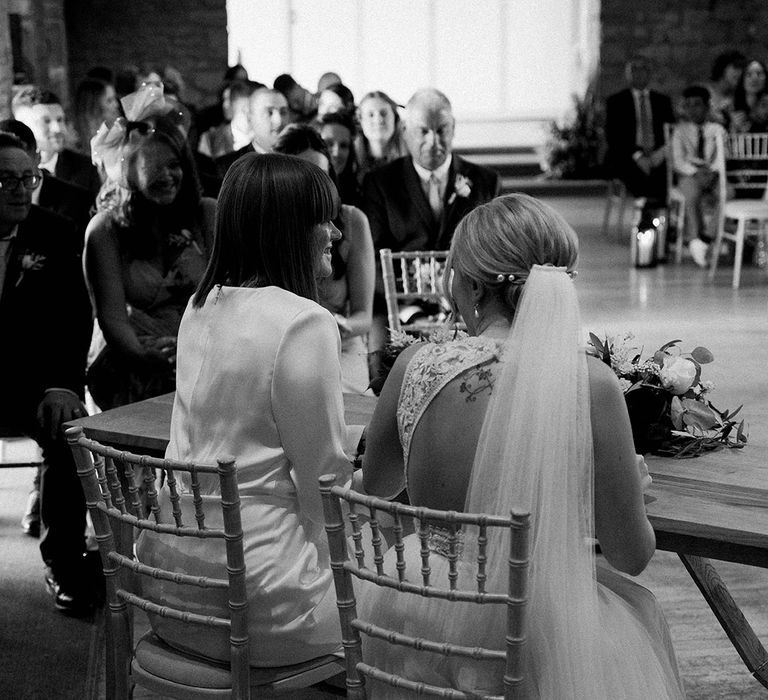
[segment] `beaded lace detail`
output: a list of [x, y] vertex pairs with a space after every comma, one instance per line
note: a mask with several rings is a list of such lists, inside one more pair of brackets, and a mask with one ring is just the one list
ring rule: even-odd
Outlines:
[[430, 402], [447, 383], [469, 369], [490, 362], [499, 356], [499, 346], [497, 341], [479, 337], [467, 337], [459, 340], [437, 343], [428, 343], [413, 356], [406, 369], [398, 404], [397, 418], [399, 434], [403, 452], [407, 487], [407, 468], [412, 436], [419, 421]]

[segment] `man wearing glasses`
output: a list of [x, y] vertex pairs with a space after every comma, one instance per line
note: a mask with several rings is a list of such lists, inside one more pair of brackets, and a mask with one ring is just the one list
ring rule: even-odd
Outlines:
[[26, 434], [36, 439], [43, 449], [45, 460], [41, 479], [42, 513], [41, 553], [46, 564], [46, 581], [59, 611], [75, 615], [90, 613], [95, 590], [88, 580], [84, 550], [85, 505], [75, 466], [60, 427], [66, 421], [86, 414], [82, 405], [86, 356], [90, 339], [91, 313], [79, 260], [75, 227], [69, 220], [31, 204], [33, 190], [40, 184], [36, 168], [21, 141], [11, 134], [0, 133], [0, 326], [3, 330], [0, 346], [0, 431], [6, 434]]

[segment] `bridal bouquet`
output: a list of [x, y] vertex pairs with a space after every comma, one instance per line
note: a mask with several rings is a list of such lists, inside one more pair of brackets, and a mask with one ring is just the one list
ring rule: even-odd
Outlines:
[[591, 353], [607, 364], [616, 374], [623, 389], [630, 417], [636, 450], [641, 454], [651, 452], [655, 454], [680, 458], [694, 457], [704, 452], [728, 447], [741, 448], [747, 442], [744, 421], [734, 420], [742, 406], [733, 411], [717, 409], [708, 398], [715, 386], [709, 381], [702, 381], [702, 366], [710, 363], [715, 359], [709, 350], [700, 346], [685, 354], [677, 345], [682, 341], [674, 340], [666, 343], [650, 357], [644, 358], [633, 344], [634, 336], [630, 333], [617, 339], [606, 336], [603, 341], [590, 332]]

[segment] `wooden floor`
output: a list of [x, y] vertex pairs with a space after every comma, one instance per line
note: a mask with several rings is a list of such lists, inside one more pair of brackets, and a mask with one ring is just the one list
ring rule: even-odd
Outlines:
[[[649, 353], [668, 340], [680, 338], [686, 350], [702, 344], [713, 352], [716, 362], [705, 367], [704, 378], [716, 382], [713, 400], [719, 407], [733, 408], [743, 403], [752, 438], [768, 442], [768, 272], [748, 266], [744, 269], [741, 290], [733, 291], [730, 286], [730, 266], [722, 267], [713, 283], [691, 261], [647, 270], [629, 269], [627, 241], [601, 235], [602, 198], [548, 199], [574, 226], [582, 239], [578, 279], [584, 329], [598, 334], [632, 332]], [[749, 675], [699, 593], [674, 555], [659, 551], [639, 580], [654, 592], [664, 609], [670, 625], [689, 699], [716, 700], [767, 698], [768, 692]], [[733, 565], [721, 565], [720, 572], [761, 639], [768, 644], [768, 571]], [[4, 661], [9, 664], [17, 663], [39, 674], [57, 674], [56, 665], [50, 659], [25, 657], [14, 661], [9, 650]], [[19, 555], [28, 560], [33, 554], [28, 547], [18, 547]], [[8, 527], [15, 527], [16, 513], [5, 512]], [[35, 576], [26, 589], [42, 586], [42, 577]], [[82, 635], [82, 624], [72, 622], [72, 635]], [[10, 630], [6, 630], [3, 644], [12, 644]], [[16, 630], [20, 638], [36, 632], [29, 630]], [[40, 606], [50, 603], [41, 593]], [[71, 698], [62, 687], [60, 698]], [[19, 514], [24, 503], [13, 505]], [[302, 697], [329, 697], [308, 693]], [[14, 552], [6, 551], [4, 557], [15, 557]], [[136, 697], [153, 697], [139, 692]]]
[[[580, 235], [581, 249], [578, 280], [583, 328], [599, 335], [633, 332], [639, 345], [650, 354], [667, 341], [680, 338], [688, 352], [699, 344], [711, 349], [716, 361], [704, 367], [704, 378], [716, 382], [712, 402], [720, 408], [735, 408], [743, 403], [751, 438], [765, 444], [768, 439], [768, 271], [746, 265], [740, 289], [734, 292], [730, 287], [732, 269], [729, 265], [719, 268], [714, 283], [689, 260], [652, 269], [631, 269], [628, 264], [628, 233], [603, 237], [600, 231], [603, 200], [594, 198], [546, 199], [564, 215]], [[654, 592], [665, 610], [689, 699], [740, 700], [768, 697], [768, 691], [751, 677], [675, 554], [658, 551], [638, 581]], [[768, 571], [728, 563], [716, 566], [759, 637], [768, 645]]]

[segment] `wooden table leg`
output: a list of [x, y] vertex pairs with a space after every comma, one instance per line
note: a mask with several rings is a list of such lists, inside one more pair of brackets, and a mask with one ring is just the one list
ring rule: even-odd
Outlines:
[[680, 559], [720, 623], [734, 647], [753, 676], [768, 689], [768, 653], [758, 638], [736, 603], [710, 560], [702, 557], [679, 553]]

